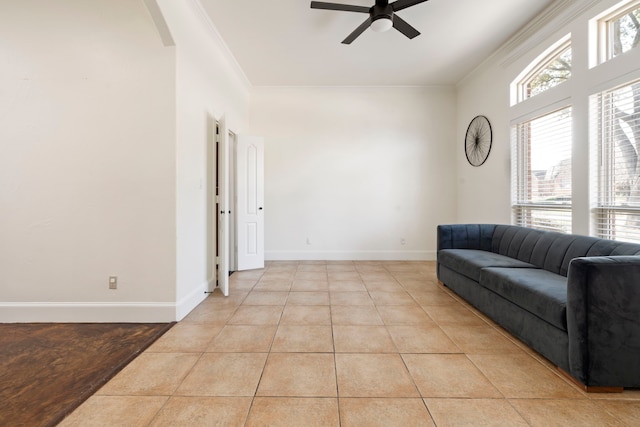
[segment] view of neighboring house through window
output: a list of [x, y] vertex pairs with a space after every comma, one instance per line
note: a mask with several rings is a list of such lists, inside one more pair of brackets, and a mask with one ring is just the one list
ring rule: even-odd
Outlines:
[[[513, 222], [519, 225], [556, 231], [586, 233], [620, 241], [640, 242], [640, 69], [637, 61], [640, 42], [640, 0], [623, 0], [614, 6], [584, 18], [590, 33], [571, 40], [571, 33], [552, 44], [524, 69], [511, 83], [512, 169], [512, 196]], [[571, 79], [574, 72], [585, 78], [575, 79], [563, 89], [552, 89]], [[589, 61], [572, 63], [573, 53]], [[591, 179], [576, 179], [585, 176], [587, 169]], [[572, 167], [577, 178], [572, 181]], [[583, 137], [588, 128], [589, 140]], [[590, 106], [584, 104], [589, 98]]]
[[[545, 111], [536, 110], [536, 118], [516, 121], [512, 126], [512, 160], [513, 222], [518, 225], [554, 231], [572, 232], [572, 110], [570, 106], [558, 110], [556, 99]], [[512, 84], [512, 90], [516, 91], [517, 102], [522, 102], [561, 84], [571, 78], [572, 70], [572, 51], [570, 35], [568, 35], [553, 45], [532, 62]]]
[[571, 232], [572, 166], [571, 148], [572, 144], [572, 113], [571, 106], [528, 121], [517, 124], [513, 128], [514, 176], [511, 181], [514, 185], [514, 222], [519, 225], [548, 230], [567, 232]]
[[596, 121], [598, 132], [595, 142], [597, 165], [593, 168], [597, 178], [596, 193], [597, 206], [594, 210], [595, 231], [598, 236], [625, 241], [640, 242], [640, 80], [617, 88], [592, 96], [592, 117]]

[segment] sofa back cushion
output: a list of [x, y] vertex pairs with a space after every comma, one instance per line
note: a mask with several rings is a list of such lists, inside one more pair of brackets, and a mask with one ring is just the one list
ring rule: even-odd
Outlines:
[[494, 236], [494, 231], [497, 225], [491, 224], [457, 224], [455, 225], [444, 225], [438, 226], [438, 251], [445, 249], [473, 249], [496, 252], [492, 250], [492, 243]]
[[585, 236], [545, 231], [510, 225], [496, 225], [491, 243], [491, 251], [529, 263], [546, 270], [567, 277], [570, 260], [578, 257], [595, 256], [640, 255], [640, 245], [620, 242]]

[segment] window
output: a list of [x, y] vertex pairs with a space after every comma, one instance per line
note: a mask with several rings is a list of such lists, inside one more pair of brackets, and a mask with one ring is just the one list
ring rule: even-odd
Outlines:
[[539, 70], [525, 82], [525, 99], [534, 96], [556, 86], [570, 78], [571, 74], [571, 64], [572, 54], [571, 45], [565, 47], [545, 64], [543, 68]]
[[624, 53], [637, 46], [640, 39], [640, 2], [634, 2], [621, 12], [619, 12], [609, 19], [605, 20], [606, 32], [602, 35], [606, 38], [607, 44], [607, 59], [611, 59]]
[[527, 68], [529, 71], [517, 79], [517, 102], [522, 101], [539, 94], [562, 83], [571, 77], [572, 51], [570, 39], [567, 37], [561, 40], [538, 58]]
[[598, 20], [598, 34], [600, 50], [600, 62], [605, 62], [622, 54], [636, 47], [640, 42], [640, 1], [625, 2], [624, 7], [619, 7]]
[[554, 231], [571, 232], [572, 170], [572, 108], [568, 107], [513, 126], [513, 174], [512, 181], [514, 196], [513, 210], [515, 223], [519, 225]]
[[[511, 67], [514, 78], [510, 85], [511, 160], [512, 220], [514, 224], [549, 230], [596, 235], [604, 238], [640, 243], [640, 71], [638, 59], [640, 54], [640, 0], [608, 0], [604, 2], [591, 2], [589, 7], [577, 2], [570, 8], [575, 17], [567, 24], [564, 37], [544, 46], [537, 45], [536, 52], [526, 50], [527, 44], [513, 56], [528, 66], [522, 68]], [[507, 57], [505, 65], [514, 60]]]
[[596, 206], [594, 213], [595, 232], [599, 236], [623, 241], [640, 242], [640, 79], [623, 86], [592, 96], [592, 119], [597, 129], [597, 137], [595, 143], [597, 165], [594, 169], [596, 181]]

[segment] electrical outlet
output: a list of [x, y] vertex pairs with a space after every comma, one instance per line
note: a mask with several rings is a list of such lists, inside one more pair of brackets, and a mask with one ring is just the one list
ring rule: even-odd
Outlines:
[[118, 280], [117, 276], [109, 276], [108, 285], [109, 283], [109, 289], [117, 289], [117, 280]]
[[405, 238], [401, 238], [400, 243], [401, 245], [405, 245], [406, 243], [406, 242]]

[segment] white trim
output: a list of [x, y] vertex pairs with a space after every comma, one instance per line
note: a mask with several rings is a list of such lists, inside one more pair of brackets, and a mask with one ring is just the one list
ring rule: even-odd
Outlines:
[[[580, 0], [558, 0], [545, 9], [483, 61], [455, 84], [458, 88], [488, 64], [498, 63], [501, 67], [505, 68], [544, 43], [547, 38], [566, 27], [574, 19], [601, 0]], [[553, 23], [554, 19], [559, 21]]]
[[[533, 120], [540, 117], [561, 109], [572, 106], [571, 102], [572, 98], [568, 95], [570, 86], [564, 87], [558, 86], [558, 92], [562, 90], [567, 93], [560, 96], [546, 96], [547, 93], [557, 88], [553, 88], [546, 92], [538, 95], [540, 98], [535, 97], [511, 107], [510, 122], [510, 126], [516, 125], [523, 122]], [[558, 98], [553, 102], [546, 100]]]
[[504, 59], [500, 64], [505, 67], [511, 64], [524, 55], [530, 52], [533, 48], [543, 44], [545, 40], [553, 34], [565, 28], [579, 16], [596, 4], [602, 0], [582, 0], [578, 1], [572, 0], [559, 0], [546, 9], [513, 37], [502, 46], [498, 51], [506, 54]]
[[200, 0], [191, 0], [189, 2], [193, 7], [199, 17], [214, 40], [222, 46], [224, 53], [228, 60], [239, 76], [241, 76], [245, 84], [249, 89], [253, 87], [253, 85], [237, 60], [235, 56], [210, 18], [206, 10]]
[[408, 251], [357, 251], [265, 251], [265, 261], [292, 261], [303, 260], [354, 261], [432, 261], [436, 260], [436, 251], [432, 250]]
[[169, 27], [156, 0], [144, 0], [144, 3], [153, 21], [158, 32], [162, 42], [165, 47], [171, 47], [175, 46], [175, 42], [172, 35]]
[[2, 302], [0, 306], [0, 323], [60, 322], [87, 323], [159, 323], [172, 322], [176, 320], [176, 308], [174, 303], [150, 302], [138, 302], [130, 303], [116, 302], [112, 303], [96, 302]]
[[0, 323], [64, 322], [81, 323], [163, 323], [181, 320], [207, 297], [206, 282], [176, 303], [170, 302], [4, 302], [0, 303]]
[[589, 68], [592, 68], [598, 65], [614, 59], [610, 52], [611, 44], [609, 29], [610, 22], [620, 19], [640, 6], [640, 0], [626, 0], [618, 3], [596, 16], [589, 21], [589, 28], [594, 38], [589, 42], [594, 45], [590, 45]]
[[[511, 107], [517, 104], [532, 98], [538, 95], [527, 95], [526, 88], [536, 76], [540, 75], [543, 71], [559, 58], [563, 53], [572, 48], [572, 34], [568, 33], [553, 44], [532, 61], [514, 80], [510, 85], [511, 99]], [[545, 90], [547, 91], [566, 82], [566, 81]], [[572, 79], [570, 74], [567, 80]]]
[[593, 95], [636, 79], [640, 76], [640, 69], [637, 65], [640, 60], [640, 48], [636, 47], [634, 49], [596, 66], [590, 69], [588, 74], [587, 87], [589, 95]]
[[175, 320], [180, 321], [194, 309], [198, 305], [204, 300], [207, 296], [206, 292], [208, 283], [205, 281], [199, 286], [175, 304]]

